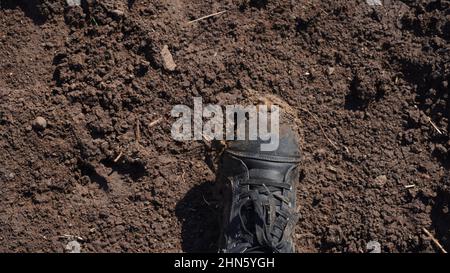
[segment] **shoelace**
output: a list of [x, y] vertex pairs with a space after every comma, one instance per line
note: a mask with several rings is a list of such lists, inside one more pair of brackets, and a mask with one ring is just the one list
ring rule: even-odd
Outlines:
[[[238, 211], [238, 215], [242, 229], [244, 233], [241, 238], [242, 242], [235, 247], [242, 252], [253, 252], [270, 251], [276, 253], [281, 251], [285, 246], [287, 239], [291, 235], [299, 217], [298, 213], [292, 207], [288, 198], [279, 193], [285, 190], [291, 190], [290, 186], [278, 182], [262, 179], [249, 179], [240, 183], [242, 192], [239, 197], [239, 202], [237, 207]], [[255, 231], [251, 232], [247, 229], [247, 225], [242, 214], [243, 208], [250, 203], [254, 207], [254, 227]], [[255, 237], [258, 245], [253, 247]], [[278, 201], [279, 209], [277, 206], [276, 201]], [[278, 229], [277, 233], [275, 229]]]

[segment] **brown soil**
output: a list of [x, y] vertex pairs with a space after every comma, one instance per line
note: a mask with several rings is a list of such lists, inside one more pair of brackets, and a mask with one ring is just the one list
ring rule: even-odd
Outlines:
[[[202, 142], [176, 142], [170, 138], [170, 109], [177, 104], [193, 105], [192, 96], [202, 96], [205, 103], [223, 103], [230, 99], [241, 99], [247, 90], [278, 95], [298, 111], [302, 118], [305, 141], [303, 170], [298, 193], [302, 216], [295, 231], [298, 250], [304, 252], [365, 252], [367, 241], [379, 240], [383, 252], [429, 252], [440, 251], [421, 230], [426, 227], [448, 251], [450, 247], [449, 109], [450, 53], [450, 0], [385, 0], [383, 7], [370, 7], [362, 0], [283, 1], [261, 0], [198, 1], [194, 0], [112, 0], [106, 1], [82, 0], [82, 7], [67, 7], [63, 0], [0, 0], [0, 252], [62, 252], [71, 235], [78, 236], [83, 252], [147, 252], [214, 251], [217, 235], [217, 204], [212, 198], [214, 174], [210, 169], [210, 148]], [[160, 52], [165, 44], [169, 49], [177, 66], [173, 72], [165, 67]], [[222, 10], [229, 12], [190, 24], [190, 20]], [[40, 115], [48, 122], [45, 129], [32, 122]]]

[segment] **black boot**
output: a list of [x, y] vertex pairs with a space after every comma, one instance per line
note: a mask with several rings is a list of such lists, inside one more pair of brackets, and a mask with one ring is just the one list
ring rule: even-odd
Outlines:
[[261, 141], [230, 141], [222, 156], [217, 181], [224, 199], [222, 230], [219, 243], [219, 252], [235, 253], [244, 252], [276, 252], [287, 253], [294, 252], [293, 233], [298, 217], [296, 209], [296, 185], [299, 178], [298, 164], [300, 160], [299, 144], [297, 136], [289, 127], [280, 125], [279, 148], [272, 152], [261, 152], [260, 147]]

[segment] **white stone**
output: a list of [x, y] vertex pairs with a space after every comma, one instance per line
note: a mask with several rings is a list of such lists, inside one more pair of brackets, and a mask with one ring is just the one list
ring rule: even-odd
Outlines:
[[72, 253], [80, 253], [81, 251], [81, 246], [79, 242], [75, 241], [70, 241], [66, 246], [65, 248], [67, 252]]
[[375, 241], [370, 241], [366, 244], [366, 248], [369, 253], [381, 253], [381, 244], [379, 242]]

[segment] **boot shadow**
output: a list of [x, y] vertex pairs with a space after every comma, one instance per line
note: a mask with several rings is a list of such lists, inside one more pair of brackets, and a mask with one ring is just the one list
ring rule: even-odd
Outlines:
[[182, 251], [190, 253], [213, 252], [217, 252], [217, 243], [219, 235], [218, 213], [219, 211], [217, 201], [214, 200], [214, 181], [207, 181], [195, 186], [187, 192], [185, 196], [178, 202], [175, 209], [175, 213], [177, 217], [182, 224]]

